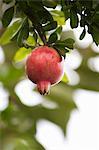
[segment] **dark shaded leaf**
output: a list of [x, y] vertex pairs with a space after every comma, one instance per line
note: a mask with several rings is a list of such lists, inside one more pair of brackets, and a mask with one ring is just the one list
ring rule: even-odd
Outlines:
[[69, 5], [70, 6], [63, 5], [63, 11], [65, 16], [65, 20], [67, 20], [70, 16], [70, 10], [71, 6]]
[[53, 48], [54, 48], [58, 51], [59, 55], [64, 57], [65, 59], [66, 55], [67, 50], [66, 52], [65, 47], [64, 45], [59, 45], [55, 44], [54, 46], [53, 44]]
[[58, 38], [57, 33], [55, 32], [51, 34], [48, 40], [48, 44], [50, 44], [55, 43]]
[[85, 26], [85, 16], [83, 15], [81, 15], [80, 26], [83, 27]]
[[25, 44], [23, 43], [25, 39], [26, 40], [28, 38], [29, 34], [29, 26], [28, 19], [26, 17], [23, 22], [20, 30], [17, 38], [18, 45], [21, 47]]
[[14, 0], [3, 0], [4, 3], [8, 4]]
[[57, 1], [55, 0], [42, 0], [43, 5], [49, 8], [55, 8], [57, 5]]
[[14, 7], [11, 7], [5, 11], [2, 18], [2, 22], [4, 27], [7, 27], [10, 23], [14, 15]]
[[70, 11], [70, 22], [71, 28], [77, 28], [78, 27], [78, 23], [79, 21], [78, 16], [76, 12], [76, 10], [72, 9]]
[[56, 41], [56, 43], [54, 44], [58, 45], [69, 48], [69, 49], [73, 49], [74, 40], [70, 38], [67, 39], [63, 41], [59, 41], [61, 40]]
[[90, 28], [90, 32], [93, 38], [93, 39], [98, 46], [99, 43], [99, 33], [98, 35], [99, 31], [99, 28], [97, 24], [93, 23], [94, 24], [91, 24]]
[[86, 33], [86, 32], [85, 28], [84, 28], [80, 36], [80, 40], [81, 40], [85, 37]]
[[43, 30], [45, 31], [49, 31], [55, 29], [57, 27], [57, 23], [58, 22], [54, 21], [47, 24], [48, 25], [43, 26]]

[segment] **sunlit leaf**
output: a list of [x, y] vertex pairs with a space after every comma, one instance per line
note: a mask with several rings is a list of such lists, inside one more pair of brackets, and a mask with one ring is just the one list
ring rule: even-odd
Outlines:
[[64, 73], [64, 75], [61, 81], [65, 83], [69, 82], [69, 81], [68, 77], [66, 73]]
[[27, 44], [30, 46], [35, 46], [36, 44], [36, 40], [35, 42], [34, 34], [32, 37], [30, 34], [26, 41], [26, 45]]
[[16, 53], [14, 57], [14, 61], [16, 62], [20, 61], [25, 58], [25, 57], [31, 53], [31, 48], [27, 48], [23, 47], [19, 49]]
[[9, 43], [10, 41], [11, 43], [11, 40], [18, 32], [21, 26], [21, 20], [16, 20], [18, 21], [15, 21], [12, 25], [8, 27], [0, 39], [0, 45], [5, 45]]
[[52, 15], [54, 20], [57, 21], [58, 25], [64, 25], [65, 23], [65, 19], [64, 15], [62, 11], [55, 10], [51, 10], [53, 11], [50, 11]]

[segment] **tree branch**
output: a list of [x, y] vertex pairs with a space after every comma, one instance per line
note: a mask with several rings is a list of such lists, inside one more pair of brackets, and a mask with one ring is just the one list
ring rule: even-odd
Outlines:
[[42, 23], [41, 25], [38, 19], [37, 20], [36, 13], [31, 9], [32, 8], [28, 6], [26, 2], [25, 1], [23, 6], [23, 2], [19, 1], [18, 0], [19, 5], [23, 11], [28, 17], [32, 22], [34, 27], [38, 33], [40, 37], [44, 44], [45, 45], [47, 45], [47, 42], [46, 37], [44, 33], [42, 27]]

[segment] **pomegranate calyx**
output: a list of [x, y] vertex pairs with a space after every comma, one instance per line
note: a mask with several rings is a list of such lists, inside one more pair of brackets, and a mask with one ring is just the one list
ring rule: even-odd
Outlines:
[[49, 93], [51, 84], [49, 81], [39, 81], [37, 84], [37, 88], [41, 95], [47, 95]]

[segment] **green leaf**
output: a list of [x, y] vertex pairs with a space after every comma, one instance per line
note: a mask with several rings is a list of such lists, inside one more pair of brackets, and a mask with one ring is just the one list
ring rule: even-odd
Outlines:
[[81, 40], [85, 37], [86, 33], [86, 32], [85, 28], [84, 28], [80, 36], [80, 40]]
[[25, 137], [21, 138], [16, 138], [14, 144], [14, 150], [20, 150], [18, 149], [23, 150], [28, 150], [26, 149], [33, 150], [45, 150], [43, 146], [33, 137], [29, 137], [29, 135], [27, 138], [25, 134]]
[[53, 19], [58, 22], [56, 23], [59, 25], [65, 25], [65, 18], [63, 17], [57, 16], [53, 16]]
[[43, 26], [43, 30], [45, 31], [49, 31], [55, 29], [57, 27], [57, 23], [58, 22], [54, 21], [47, 24], [48, 25]]
[[73, 49], [74, 40], [70, 38], [67, 39], [63, 41], [59, 40], [57, 40], [53, 46], [55, 48], [56, 48], [60, 55], [61, 55], [65, 58], [67, 52], [68, 52], [72, 49]]
[[69, 5], [65, 5], [64, 3], [63, 7], [63, 11], [65, 16], [65, 20], [67, 20], [70, 16], [70, 10], [71, 6]]
[[73, 49], [73, 45], [75, 41], [71, 38], [69, 38], [65, 40], [66, 47], [70, 48], [68, 49]]
[[56, 28], [56, 30], [49, 36], [48, 43], [49, 44], [55, 43], [58, 39], [62, 31], [62, 26], [58, 26], [60, 27]]
[[79, 21], [78, 16], [75, 10], [73, 9], [71, 9], [70, 14], [70, 22], [71, 28], [77, 28], [78, 27], [78, 23]]
[[31, 136], [27, 134], [23, 134], [23, 137], [22, 135], [16, 136], [18, 135], [12, 136], [10, 135], [8, 136], [4, 134], [3, 137], [3, 141], [4, 145], [3, 143], [2, 148], [4, 150], [45, 150], [43, 146], [38, 142], [34, 136]]
[[36, 12], [35, 15], [36, 16], [38, 21], [40, 22], [38, 23], [44, 24], [48, 22], [52, 22], [53, 20], [53, 18], [49, 11], [43, 7], [43, 9]]
[[64, 57], [65, 60], [66, 54], [65, 46], [63, 45], [58, 45], [54, 44], [53, 47], [54, 48], [58, 51], [59, 55]]
[[91, 31], [90, 32], [93, 38], [93, 39], [98, 46], [99, 43], [99, 33], [98, 35], [99, 31], [99, 27], [97, 26], [98, 25], [93, 23], [90, 27], [91, 29], [90, 28]]
[[80, 88], [87, 89], [88, 90], [99, 91], [99, 73], [91, 71], [88, 67], [84, 66], [79, 66], [81, 67], [76, 70], [80, 77], [80, 82], [78, 86]]
[[23, 47], [19, 49], [16, 53], [14, 57], [14, 61], [17, 62], [21, 61], [23, 59], [28, 55], [30, 54], [32, 50], [30, 49], [32, 48], [28, 48], [28, 49], [24, 47]]
[[3, 0], [4, 3], [8, 4], [13, 1], [11, 0]]
[[2, 22], [4, 27], [7, 27], [10, 23], [13, 17], [14, 13], [14, 7], [11, 7], [5, 11], [2, 18]]
[[57, 4], [56, 0], [42, 0], [43, 5], [49, 8], [54, 8], [58, 5]]
[[61, 40], [56, 41], [55, 45], [56, 43], [57, 47], [58, 45], [64, 47], [65, 48], [66, 47], [70, 49], [73, 49], [74, 40], [70, 38], [67, 39], [63, 41], [59, 41]]
[[85, 26], [85, 16], [83, 15], [81, 15], [80, 26], [83, 27]]
[[9, 43], [10, 41], [11, 43], [11, 40], [18, 32], [21, 26], [21, 19], [20, 19], [16, 21], [12, 24], [12, 25], [8, 27], [0, 39], [0, 45], [5, 45]]
[[22, 25], [17, 38], [17, 42], [20, 48], [21, 47], [24, 45], [24, 39], [25, 41], [28, 37], [29, 33], [29, 26], [28, 19], [26, 17], [23, 21]]
[[16, 53], [14, 57], [14, 61], [17, 62], [21, 61], [23, 59], [28, 55], [30, 54], [32, 50], [30, 49], [32, 48], [27, 48], [23, 47], [19, 49]]
[[35, 42], [34, 36], [29, 35], [29, 36], [26, 41], [26, 44], [30, 46], [35, 46], [36, 44], [36, 40]]
[[10, 91], [12, 91], [12, 90], [14, 87], [16, 83], [17, 83], [24, 73], [23, 69], [22, 68], [20, 69], [16, 69], [15, 67], [5, 64], [4, 63], [2, 67], [0, 67], [0, 80], [6, 88], [7, 89]]
[[62, 30], [62, 26], [59, 26], [56, 30], [55, 32], [59, 34], [61, 34]]
[[33, 37], [34, 38], [36, 43], [37, 43], [37, 41], [38, 35], [37, 34], [34, 30]]
[[57, 21], [57, 24], [60, 25], [65, 25], [65, 20], [64, 13], [61, 11], [55, 10], [50, 11], [51, 15], [52, 14], [54, 21]]
[[58, 38], [57, 33], [55, 32], [51, 34], [48, 40], [48, 44], [50, 44], [55, 43]]
[[69, 82], [69, 81], [68, 77], [66, 73], [64, 73], [64, 75], [61, 81], [65, 83]]

